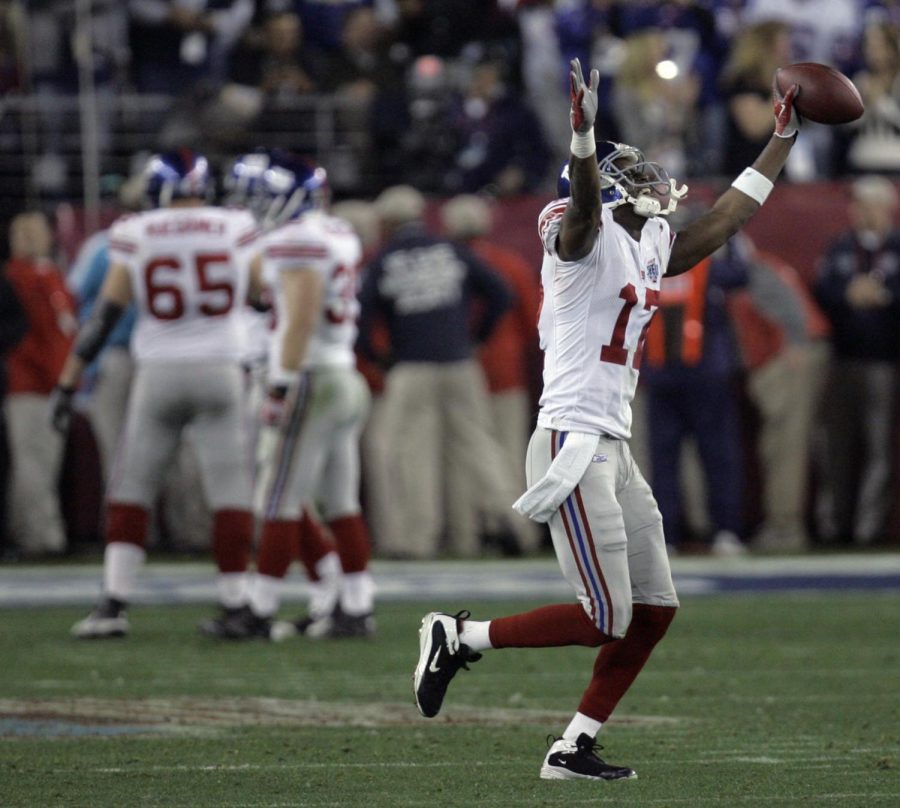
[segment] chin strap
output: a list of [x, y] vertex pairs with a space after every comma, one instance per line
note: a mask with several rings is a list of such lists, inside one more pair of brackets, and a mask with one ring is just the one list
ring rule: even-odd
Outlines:
[[659, 199], [649, 195], [642, 195], [636, 198], [627, 194], [625, 201], [631, 203], [636, 214], [643, 217], [666, 216], [675, 211], [678, 202], [686, 196], [689, 190], [686, 184], [678, 188], [675, 180], [670, 178], [670, 186], [667, 206], [663, 209]]

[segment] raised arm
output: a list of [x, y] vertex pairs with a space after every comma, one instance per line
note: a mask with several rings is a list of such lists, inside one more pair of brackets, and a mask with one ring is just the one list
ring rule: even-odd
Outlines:
[[570, 121], [573, 131], [569, 168], [570, 188], [570, 198], [560, 226], [557, 249], [559, 257], [565, 261], [577, 260], [587, 254], [592, 249], [600, 223], [601, 199], [600, 190], [600, 176], [597, 163], [594, 124], [598, 108], [597, 87], [599, 80], [599, 71], [595, 69], [590, 72], [590, 84], [585, 84], [579, 58], [571, 60], [570, 83], [571, 106]]
[[716, 201], [711, 209], [680, 232], [674, 244], [666, 275], [673, 276], [688, 270], [720, 247], [747, 222], [765, 201], [785, 163], [799, 131], [799, 118], [792, 104], [799, 88], [794, 84], [783, 97], [774, 89], [775, 130], [772, 137], [752, 166], [747, 168]]

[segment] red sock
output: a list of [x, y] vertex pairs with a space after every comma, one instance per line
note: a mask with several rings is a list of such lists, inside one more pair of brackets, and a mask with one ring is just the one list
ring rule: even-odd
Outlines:
[[311, 517], [308, 511], [304, 510], [299, 526], [299, 531], [297, 545], [298, 558], [303, 565], [310, 581], [315, 582], [321, 580], [315, 568], [319, 561], [325, 556], [336, 549], [333, 541], [319, 521]]
[[105, 518], [105, 535], [106, 543], [119, 542], [130, 543], [142, 548], [145, 548], [149, 522], [149, 513], [147, 508], [139, 505], [119, 503], [107, 503]]
[[369, 535], [365, 522], [360, 514], [341, 517], [328, 522], [329, 526], [335, 538], [343, 572], [347, 574], [363, 572], [367, 569], [370, 556], [370, 542]]
[[675, 615], [677, 608], [635, 604], [631, 622], [624, 637], [603, 647], [599, 653], [595, 662], [592, 679], [582, 698], [579, 708], [579, 712], [604, 723], [644, 666], [656, 644], [662, 639]]
[[609, 641], [609, 637], [602, 632], [593, 624], [581, 605], [576, 603], [544, 606], [529, 612], [491, 620], [489, 630], [490, 641], [494, 648], [515, 647], [554, 647], [576, 645], [595, 647]]
[[248, 568], [252, 545], [254, 525], [253, 515], [248, 511], [236, 509], [223, 509], [215, 512], [213, 519], [213, 551], [219, 571], [223, 573], [245, 572]]
[[257, 555], [257, 570], [260, 574], [277, 578], [284, 578], [294, 556], [295, 544], [299, 529], [299, 520], [272, 520], [263, 523]]

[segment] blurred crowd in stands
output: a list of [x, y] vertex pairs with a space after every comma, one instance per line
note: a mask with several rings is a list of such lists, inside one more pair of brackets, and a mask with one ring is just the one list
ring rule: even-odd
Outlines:
[[[245, 141], [270, 126], [274, 110], [325, 97], [341, 104], [343, 125], [363, 134], [358, 154], [368, 165], [363, 192], [373, 193], [399, 181], [435, 193], [480, 192], [507, 195], [547, 188], [566, 153], [567, 64], [574, 55], [601, 70], [599, 136], [635, 144], [678, 176], [730, 175], [741, 169], [769, 134], [768, 100], [774, 68], [788, 62], [817, 61], [832, 64], [857, 80], [869, 111], [863, 120], [847, 127], [811, 129], [788, 165], [788, 178], [803, 180], [836, 176], [849, 171], [893, 171], [900, 166], [898, 85], [900, 5], [889, 0], [381, 0], [93, 0], [89, 22], [77, 14], [79, 4], [62, 0], [0, 1], [0, 93], [31, 93], [43, 98], [51, 115], [54, 97], [83, 90], [88, 79], [100, 100], [127, 93], [171, 95], [181, 99], [158, 124], [160, 134], [208, 151], [214, 146], [234, 154], [258, 144]], [[289, 120], [297, 130], [314, 125], [315, 106], [297, 108]], [[55, 147], [49, 137], [43, 181], [53, 184]]]
[[[433, 383], [411, 378], [401, 402], [384, 392], [383, 365], [395, 368], [397, 350], [377, 321], [377, 300], [363, 298], [363, 365], [377, 398], [363, 443], [364, 493], [376, 551], [384, 556], [536, 552], [547, 540], [536, 525], [518, 523], [504, 506], [522, 490], [524, 446], [536, 408], [538, 264], [493, 243], [491, 217], [501, 204], [529, 194], [548, 200], [569, 146], [567, 67], [572, 56], [601, 69], [599, 136], [634, 144], [680, 179], [732, 177], [753, 161], [772, 132], [771, 79], [777, 66], [799, 61], [824, 61], [853, 76], [866, 102], [866, 115], [846, 127], [806, 126], [786, 168], [791, 182], [854, 178], [847, 186], [849, 229], [832, 233], [813, 277], [805, 277], [779, 255], [779, 245], [735, 238], [724, 251], [668, 287], [648, 341], [635, 410], [634, 450], [657, 494], [672, 551], [714, 547], [724, 553], [798, 551], [817, 545], [895, 543], [890, 522], [896, 471], [897, 372], [900, 349], [900, 248], [895, 181], [900, 165], [900, 3], [870, 0], [630, 0], [93, 0], [89, 33], [71, 1], [0, 2], [0, 93], [54, 97], [83, 90], [86, 64], [99, 94], [166, 94], [180, 97], [168, 119], [180, 116], [170, 138], [231, 155], [253, 147], [273, 110], [298, 98], [342, 98], [342, 124], [366, 135], [361, 153], [375, 166], [372, 180], [335, 208], [355, 226], [375, 267], [399, 225], [424, 217], [422, 193], [435, 198], [431, 228], [468, 251], [503, 278], [514, 299], [490, 345], [479, 349], [486, 396], [472, 422], [480, 432], [434, 442], [425, 423], [420, 444], [397, 438], [414, 414], [403, 407]], [[64, 265], [43, 215], [30, 212], [12, 221], [6, 274], [0, 277], [0, 329], [8, 452], [2, 458], [0, 483], [10, 490], [5, 551], [12, 556], [57, 553], [96, 540], [96, 525], [83, 515], [113, 451], [107, 422], [78, 424], [69, 440], [96, 445], [93, 478], [85, 472], [83, 447], [78, 475], [65, 465], [66, 448], [40, 419], [77, 322], [91, 302], [88, 263], [98, 245], [86, 243], [78, 270]], [[405, 514], [392, 498], [389, 481], [401, 468], [415, 479], [448, 459], [449, 443], [474, 449]], [[205, 514], [182, 511], [166, 520], [165, 509], [192, 490], [189, 456], [163, 508], [158, 542], [187, 550]], [[30, 530], [23, 520], [39, 525], [34, 543], [20, 540]], [[406, 190], [386, 198], [380, 192], [401, 183]], [[531, 234], [536, 223], [531, 218], [516, 225]], [[406, 524], [428, 526], [413, 539]], [[748, 489], [758, 504], [748, 519]]]

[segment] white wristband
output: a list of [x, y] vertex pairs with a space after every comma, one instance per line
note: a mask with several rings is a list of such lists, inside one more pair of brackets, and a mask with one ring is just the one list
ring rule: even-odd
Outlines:
[[773, 182], [759, 172], [749, 166], [733, 181], [732, 186], [748, 196], [761, 205], [765, 202], [774, 186]]
[[586, 133], [573, 132], [572, 141], [570, 146], [572, 155], [578, 158], [588, 158], [596, 152], [596, 144], [593, 127]]

